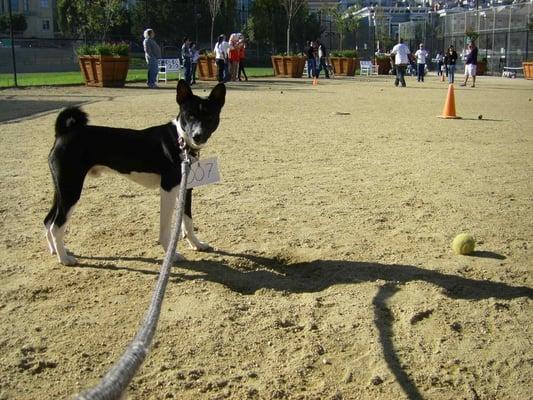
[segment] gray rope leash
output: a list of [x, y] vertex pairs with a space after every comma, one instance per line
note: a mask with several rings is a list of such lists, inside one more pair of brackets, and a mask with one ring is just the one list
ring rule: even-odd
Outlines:
[[184, 210], [188, 176], [190, 169], [190, 161], [186, 153], [185, 158], [181, 165], [182, 173], [178, 202], [176, 209], [175, 226], [161, 269], [148, 311], [145, 316], [143, 324], [134, 339], [121, 357], [96, 386], [83, 392], [75, 397], [76, 400], [111, 400], [120, 399], [147, 355], [150, 345], [156, 329], [174, 255], [181, 229], [181, 224]]

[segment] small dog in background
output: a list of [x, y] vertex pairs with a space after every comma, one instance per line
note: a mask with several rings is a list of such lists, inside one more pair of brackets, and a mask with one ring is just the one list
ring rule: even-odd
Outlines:
[[[226, 89], [223, 83], [216, 85], [207, 98], [201, 98], [193, 94], [189, 86], [183, 79], [177, 83], [176, 100], [179, 107], [179, 113], [175, 121], [141, 130], [88, 125], [88, 116], [78, 108], [69, 108], [62, 111], [57, 118], [55, 126], [55, 141], [48, 158], [54, 185], [54, 193], [53, 204], [44, 221], [49, 249], [52, 254], [56, 254], [59, 262], [65, 265], [74, 265], [78, 261], [65, 250], [64, 239], [66, 225], [81, 195], [85, 176], [89, 174], [98, 176], [102, 172], [108, 170], [121, 174], [146, 187], [160, 187], [160, 230], [159, 241], [166, 251], [170, 241], [173, 212], [181, 178], [181, 162], [185, 151], [194, 156], [202, 148], [219, 125], [220, 113], [225, 101]], [[192, 189], [188, 189], [186, 198], [185, 213], [182, 224], [182, 233], [192, 248], [198, 250], [206, 250], [210, 247], [196, 237], [193, 230], [192, 213]]]

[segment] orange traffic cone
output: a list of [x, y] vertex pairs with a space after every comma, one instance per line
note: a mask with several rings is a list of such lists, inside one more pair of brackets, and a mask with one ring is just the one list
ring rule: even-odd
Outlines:
[[461, 118], [456, 115], [455, 104], [454, 93], [454, 89], [453, 84], [449, 84], [449, 86], [446, 100], [443, 111], [441, 116], [439, 116], [440, 118], [449, 119], [459, 119]]
[[442, 71], [441, 74], [441, 82], [444, 82], [445, 81], [444, 77], [444, 73]]
[[318, 85], [318, 79], [315, 77], [313, 80], [313, 86]]

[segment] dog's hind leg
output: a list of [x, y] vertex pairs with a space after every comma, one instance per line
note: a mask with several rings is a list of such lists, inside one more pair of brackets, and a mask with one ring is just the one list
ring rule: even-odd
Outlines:
[[182, 236], [186, 239], [188, 243], [191, 248], [197, 251], [205, 251], [211, 249], [211, 246], [208, 244], [199, 240], [194, 233], [194, 229], [192, 215], [192, 189], [188, 189], [186, 197], [185, 210], [182, 222]]
[[55, 245], [51, 233], [51, 226], [54, 219], [57, 213], [57, 196], [55, 192], [54, 193], [53, 203], [50, 210], [46, 216], [44, 220], [45, 229], [46, 233], [46, 237], [48, 245], [49, 250], [52, 255], [55, 255], [56, 253]]
[[45, 226], [48, 226], [47, 235], [49, 245], [56, 254], [59, 262], [65, 265], [75, 265], [77, 262], [76, 258], [68, 254], [64, 244], [64, 236], [67, 223], [74, 210], [75, 205], [79, 199], [82, 191], [84, 175], [72, 175], [70, 171], [66, 176], [58, 177], [56, 184], [56, 192], [54, 204], [55, 206], [55, 213], [52, 215], [53, 210], [51, 210], [45, 219]]
[[57, 216], [54, 221], [51, 225], [49, 231], [49, 235], [52, 239], [52, 243], [54, 247], [59, 262], [64, 265], [73, 265], [77, 264], [76, 258], [68, 253], [64, 245], [64, 239], [65, 231], [68, 220], [72, 214], [74, 208], [73, 204], [66, 213], [64, 211], [58, 210]]

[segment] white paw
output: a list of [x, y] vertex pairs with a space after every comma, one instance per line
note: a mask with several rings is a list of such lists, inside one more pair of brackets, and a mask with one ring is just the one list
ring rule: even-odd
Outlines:
[[76, 258], [75, 257], [70, 255], [66, 255], [63, 259], [60, 260], [60, 263], [64, 265], [69, 266], [75, 265], [78, 263]]
[[196, 251], [207, 251], [212, 249], [212, 247], [207, 243], [199, 241], [198, 241], [194, 243], [189, 243], [189, 244], [191, 248], [192, 249]]

